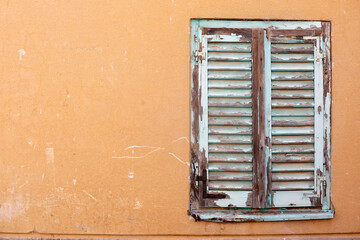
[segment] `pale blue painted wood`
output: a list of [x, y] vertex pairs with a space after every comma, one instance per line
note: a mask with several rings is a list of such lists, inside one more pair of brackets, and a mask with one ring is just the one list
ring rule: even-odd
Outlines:
[[209, 213], [199, 212], [193, 212], [193, 214], [197, 215], [200, 219], [206, 221], [221, 222], [225, 221], [236, 222], [259, 221], [259, 222], [264, 221], [281, 221], [298, 220], [321, 219], [330, 219], [334, 217], [334, 212], [331, 210], [323, 210], [320, 212], [313, 212], [309, 209], [308, 212], [300, 211], [297, 213], [295, 210], [288, 214], [285, 210], [276, 214], [266, 214], [265, 212], [257, 215], [253, 214], [248, 214], [240, 212], [235, 211], [223, 212], [213, 212], [209, 211]]
[[[331, 159], [331, 108], [330, 110], [331, 104], [331, 64], [329, 64], [328, 74], [329, 79], [328, 88], [328, 92], [325, 93], [324, 100], [324, 137], [326, 136], [328, 142], [327, 149], [325, 153]], [[327, 164], [324, 159], [324, 165], [326, 164], [328, 168], [324, 167], [325, 179], [327, 183], [325, 191], [323, 193], [323, 209], [330, 209], [331, 207], [331, 162], [330, 160]], [[326, 33], [327, 37], [322, 41], [322, 46], [323, 54], [328, 57], [329, 61], [331, 59], [330, 50], [330, 23], [325, 23], [329, 26]], [[325, 147], [324, 150], [325, 152]]]
[[315, 77], [314, 82], [315, 87], [314, 91], [315, 113], [314, 123], [315, 131], [315, 143], [314, 141], [315, 151], [314, 176], [316, 176], [315, 180], [316, 184], [316, 196], [322, 198], [323, 184], [322, 174], [324, 174], [323, 160], [324, 156], [324, 137], [323, 114], [324, 110], [323, 99], [323, 60], [321, 51], [322, 39], [321, 37], [315, 37], [315, 42], [314, 49], [315, 47], [314, 56], [314, 63], [315, 67], [314, 72]]
[[[193, 89], [194, 88], [193, 83], [193, 73], [192, 75], [195, 65], [198, 63], [196, 63], [193, 55], [194, 51], [198, 50], [198, 44], [197, 40], [199, 39], [198, 33], [199, 25], [199, 20], [191, 20], [191, 27], [190, 40], [191, 45], [190, 50], [190, 69], [191, 67], [190, 75], [191, 89]], [[192, 124], [191, 126], [190, 136], [192, 144], [193, 143], [195, 143], [195, 139], [193, 139], [192, 128]], [[191, 110], [191, 122], [195, 121], [194, 120], [193, 112]], [[191, 94], [190, 97], [192, 97]]]
[[[271, 43], [268, 38], [266, 31], [264, 31], [264, 87], [264, 91], [265, 97], [264, 95], [265, 105], [265, 135], [266, 141], [265, 150], [265, 159], [266, 169], [272, 169], [271, 162], [272, 155], [271, 153], [272, 133], [271, 135], [272, 129], [272, 118], [271, 109], [272, 105], [271, 94], [272, 83], [271, 78]], [[272, 204], [272, 198], [273, 200], [271, 189], [266, 202], [271, 206]], [[266, 171], [266, 192], [268, 185], [267, 183], [268, 179], [268, 171]]]
[[[197, 64], [194, 57], [194, 52], [198, 50], [199, 44], [198, 45], [199, 33], [199, 20], [191, 20], [191, 24], [190, 41], [191, 45], [190, 50], [190, 83], [191, 89], [194, 89], [194, 84], [193, 73], [194, 69]], [[194, 166], [190, 166], [190, 174], [193, 175], [193, 174], [197, 176], [199, 175], [199, 162], [192, 160], [191, 163]], [[190, 142], [195, 145], [195, 144], [198, 140], [199, 139], [194, 139], [193, 132], [193, 125], [194, 124], [190, 124], [191, 128], [190, 129]], [[194, 121], [194, 117], [198, 118], [198, 116], [194, 116], [194, 113], [190, 107], [190, 113], [191, 111], [190, 117], [191, 123], [195, 122]], [[190, 92], [191, 102], [193, 101], [192, 97], [193, 97], [191, 93]], [[199, 187], [198, 181], [194, 184], [198, 187]], [[191, 204], [189, 208], [193, 207]], [[201, 89], [197, 89], [198, 91]]]
[[321, 27], [321, 22], [317, 21], [249, 21], [227, 20], [214, 20], [200, 19], [200, 27], [223, 28], [223, 27], [228, 28], [270, 28], [270, 27], [282, 29], [296, 29], [300, 27], [304, 29], [314, 27]]

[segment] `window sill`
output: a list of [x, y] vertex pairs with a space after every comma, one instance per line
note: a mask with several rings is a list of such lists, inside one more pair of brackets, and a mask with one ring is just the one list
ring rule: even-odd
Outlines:
[[335, 212], [332, 210], [308, 209], [304, 210], [282, 210], [260, 211], [238, 210], [195, 210], [190, 212], [190, 215], [194, 217], [196, 221], [226, 222], [251, 222], [274, 221], [279, 221], [302, 220], [330, 219], [334, 217]]

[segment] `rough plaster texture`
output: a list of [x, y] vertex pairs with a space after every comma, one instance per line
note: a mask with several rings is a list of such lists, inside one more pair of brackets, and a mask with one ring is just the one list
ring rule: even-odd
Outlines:
[[[360, 37], [360, 1], [295, 0], [261, 1], [244, 0], [236, 1], [207, 0], [89, 1], [74, 0], [70, 1], [6, 1], [0, 2], [0, 158], [0, 233], [15, 233], [100, 234], [139, 235], [187, 235], [228, 235], [311, 234], [336, 234], [355, 233], [360, 231], [360, 163], [359, 159], [360, 87], [360, 49], [358, 45]], [[198, 222], [187, 216], [189, 197], [189, 173], [190, 73], [189, 58], [190, 36], [190, 18], [281, 19], [308, 20], [330, 20], [332, 24], [332, 55], [333, 61], [332, 90], [332, 199], [336, 209], [335, 218], [331, 220], [226, 224]]]

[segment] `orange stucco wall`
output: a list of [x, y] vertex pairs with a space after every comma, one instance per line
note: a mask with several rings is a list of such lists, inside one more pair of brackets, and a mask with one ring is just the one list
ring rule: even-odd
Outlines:
[[[360, 79], [359, 75], [360, 63], [360, 1], [295, 0], [261, 1], [246, 0], [236, 1], [207, 0], [79, 1], [21, 1], [1, 0], [0, 5], [0, 222], [1, 234], [16, 233], [102, 234], [137, 235], [258, 235], [281, 234], [340, 234], [360, 232], [360, 126]], [[285, 19], [316, 20], [330, 20], [332, 24], [332, 99], [332, 199], [336, 209], [335, 219], [330, 220], [227, 224], [196, 222], [187, 215], [189, 196], [189, 161], [190, 109], [190, 76], [189, 55], [191, 18]]]

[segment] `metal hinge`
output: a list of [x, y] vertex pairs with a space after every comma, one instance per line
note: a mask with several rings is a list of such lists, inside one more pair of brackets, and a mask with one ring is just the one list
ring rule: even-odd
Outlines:
[[316, 60], [318, 63], [321, 59], [322, 61], [322, 63], [325, 64], [326, 62], [326, 56], [322, 49], [320, 49], [320, 51], [317, 55]]
[[199, 62], [199, 58], [201, 62], [203, 58], [204, 59], [206, 55], [204, 51], [200, 51], [196, 50], [194, 52], [193, 50], [193, 55], [196, 62]]
[[326, 196], [327, 183], [326, 178], [327, 177], [323, 176], [321, 177], [320, 178], [320, 184], [324, 185], [323, 186], [324, 197], [325, 196]]

